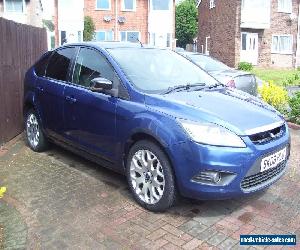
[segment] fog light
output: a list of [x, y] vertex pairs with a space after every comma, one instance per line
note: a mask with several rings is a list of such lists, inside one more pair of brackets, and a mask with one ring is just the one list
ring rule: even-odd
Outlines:
[[194, 176], [192, 180], [196, 182], [202, 182], [206, 183], [215, 184], [219, 183], [221, 179], [221, 175], [220, 172], [214, 171], [202, 171], [204, 172], [200, 172], [198, 175]]

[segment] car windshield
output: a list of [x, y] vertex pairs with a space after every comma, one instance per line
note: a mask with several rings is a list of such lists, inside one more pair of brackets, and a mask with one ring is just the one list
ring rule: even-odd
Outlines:
[[212, 71], [222, 71], [230, 69], [228, 66], [223, 63], [212, 58], [211, 57], [197, 54], [191, 54], [193, 55], [188, 55], [189, 58], [203, 69], [209, 72]]
[[204, 83], [207, 85], [213, 85], [218, 83], [215, 79], [190, 61], [172, 51], [164, 49], [136, 48], [116, 48], [112, 49], [108, 49], [109, 52], [122, 69], [130, 81], [139, 89], [143, 91], [155, 93], [161, 93], [166, 90], [181, 85], [195, 85], [200, 83]]

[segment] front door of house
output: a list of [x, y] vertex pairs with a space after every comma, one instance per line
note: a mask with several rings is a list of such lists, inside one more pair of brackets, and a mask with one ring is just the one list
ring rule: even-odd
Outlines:
[[258, 63], [258, 33], [250, 33], [242, 32], [241, 39], [241, 52], [240, 61], [243, 62], [248, 62], [254, 64], [252, 65], [257, 65]]

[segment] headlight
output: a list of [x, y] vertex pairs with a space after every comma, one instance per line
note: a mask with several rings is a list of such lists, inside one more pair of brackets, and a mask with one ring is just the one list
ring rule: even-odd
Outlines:
[[190, 137], [190, 138], [196, 142], [206, 144], [218, 146], [239, 147], [246, 147], [245, 143], [244, 142], [239, 136], [225, 128], [212, 123], [195, 123], [183, 121], [180, 121], [180, 122], [184, 129]]

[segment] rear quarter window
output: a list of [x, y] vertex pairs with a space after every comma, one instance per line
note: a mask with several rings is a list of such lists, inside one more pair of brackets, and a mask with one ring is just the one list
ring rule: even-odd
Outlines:
[[52, 53], [53, 52], [46, 52], [35, 65], [34, 68], [34, 70], [37, 76], [41, 77], [45, 76], [46, 67], [47, 67], [49, 59]]

